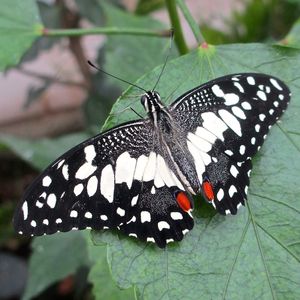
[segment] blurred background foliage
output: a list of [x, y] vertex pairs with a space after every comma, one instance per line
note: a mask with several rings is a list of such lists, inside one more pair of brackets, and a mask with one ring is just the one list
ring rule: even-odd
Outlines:
[[[12, 230], [11, 221], [15, 206], [22, 194], [24, 189], [43, 168], [63, 152], [90, 136], [99, 132], [115, 100], [127, 85], [97, 72], [90, 72], [86, 62], [86, 57], [80, 45], [82, 39], [76, 35], [68, 38], [68, 48], [73, 54], [84, 79], [82, 86], [88, 91], [87, 98], [82, 107], [85, 117], [85, 126], [78, 132], [68, 132], [61, 136], [46, 137], [33, 141], [28, 139], [1, 135], [0, 163], [0, 299], [18, 299], [22, 294], [27, 281], [24, 299], [74, 299], [91, 299], [95, 296], [99, 299], [133, 299], [134, 289], [120, 291], [111, 280], [106, 259], [106, 250], [96, 252], [91, 245], [88, 233], [78, 233], [66, 234], [63, 239], [59, 236], [54, 236], [47, 239], [36, 239], [31, 245], [31, 240], [17, 236]], [[205, 23], [197, 20], [205, 40], [211, 44], [258, 42], [269, 43], [277, 41], [284, 45], [299, 47], [299, 24], [295, 24], [300, 14], [300, 1], [294, 0], [243, 0], [244, 9], [237, 11], [233, 11], [231, 16], [224, 21], [224, 30], [214, 28], [209, 22]], [[165, 0], [139, 0], [133, 13], [129, 13], [119, 1], [75, 0], [75, 5], [70, 9], [63, 0], [55, 1], [37, 1], [39, 15], [45, 28], [80, 28], [83, 20], [87, 20], [94, 26], [143, 28], [157, 30], [169, 28], [151, 17], [151, 13], [165, 8]], [[98, 50], [96, 63], [109, 72], [133, 82], [141, 76], [163, 62], [168, 48], [168, 38], [127, 35], [107, 35], [105, 42]], [[39, 36], [22, 56], [20, 63], [13, 67], [22, 71], [22, 66], [25, 62], [34, 61], [42, 52], [50, 49], [56, 45], [64, 42], [67, 37], [55, 37]], [[55, 82], [57, 78], [41, 77], [42, 82], [40, 86], [28, 90], [26, 105], [27, 107], [39, 100], [39, 96]], [[13, 281], [9, 275], [4, 263], [10, 260], [20, 272], [15, 272]], [[57, 265], [57, 258], [63, 253], [68, 261], [64, 266]], [[42, 279], [48, 263], [56, 272]], [[175, 57], [179, 55], [175, 46], [171, 55]], [[74, 251], [76, 247], [82, 250], [77, 256]], [[96, 265], [89, 274], [90, 266], [96, 261]], [[28, 264], [31, 252], [35, 253]], [[12, 62], [7, 62], [6, 66], [12, 66]], [[0, 64], [5, 67], [5, 61]]]

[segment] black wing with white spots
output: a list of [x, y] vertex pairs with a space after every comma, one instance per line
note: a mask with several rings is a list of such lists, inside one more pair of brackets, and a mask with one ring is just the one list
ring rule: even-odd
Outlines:
[[180, 125], [186, 133], [188, 147], [193, 156], [201, 185], [201, 190], [205, 198], [222, 214], [236, 214], [237, 210], [246, 200], [249, 183], [249, 177], [251, 170], [251, 159], [260, 148], [264, 141], [270, 128], [279, 118], [286, 109], [290, 99], [290, 92], [287, 86], [277, 78], [262, 74], [249, 73], [225, 76], [209, 82], [186, 93], [173, 103], [170, 109], [174, 118]]
[[251, 159], [260, 148], [268, 131], [285, 110], [290, 98], [290, 92], [286, 85], [278, 79], [267, 75], [250, 73], [230, 75], [213, 80], [186, 93], [178, 99], [168, 108], [163, 105], [157, 92], [149, 91], [142, 96], [141, 101], [150, 118], [144, 120], [129, 122], [90, 139], [73, 148], [50, 165], [35, 181], [25, 193], [15, 212], [14, 225], [16, 231], [26, 235], [40, 235], [85, 228], [101, 229], [116, 228], [128, 235], [136, 237], [144, 241], [154, 242], [160, 247], [164, 247], [168, 242], [180, 240], [194, 225], [192, 215], [193, 203], [191, 195], [200, 193], [222, 214], [235, 214], [240, 206], [245, 203], [251, 169]]
[[163, 248], [168, 242], [181, 240], [184, 234], [193, 227], [193, 220], [190, 211], [181, 209], [176, 200], [177, 193], [184, 193], [184, 189], [171, 169], [169, 169], [164, 158], [158, 153], [159, 149], [153, 144], [153, 130], [148, 120], [129, 123], [108, 131], [84, 142], [63, 155], [47, 168], [35, 181], [26, 192], [16, 211], [14, 218], [14, 226], [17, 231], [25, 235], [35, 235], [52, 234], [59, 231], [65, 231], [89, 228], [96, 229], [116, 228], [124, 232], [128, 235], [137, 237], [142, 240], [156, 243]]

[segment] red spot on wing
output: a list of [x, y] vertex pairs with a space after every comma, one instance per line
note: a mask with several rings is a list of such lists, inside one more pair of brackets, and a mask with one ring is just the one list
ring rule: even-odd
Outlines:
[[212, 201], [214, 199], [214, 195], [213, 188], [210, 182], [208, 181], [204, 181], [202, 187], [204, 194], [209, 201]]
[[189, 199], [185, 193], [184, 192], [180, 192], [176, 195], [176, 199], [178, 204], [182, 210], [186, 212], [190, 210], [191, 208], [191, 204]]

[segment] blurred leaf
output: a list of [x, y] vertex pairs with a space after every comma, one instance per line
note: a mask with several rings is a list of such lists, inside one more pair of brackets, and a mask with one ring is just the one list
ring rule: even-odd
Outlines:
[[0, 247], [4, 245], [4, 243], [8, 241], [7, 240], [15, 235], [15, 234], [12, 227], [12, 219], [14, 208], [14, 206], [12, 202], [2, 202], [0, 206]]
[[105, 244], [101, 247], [93, 245], [91, 241], [89, 243], [89, 254], [90, 258], [94, 263], [92, 264], [88, 279], [93, 285], [93, 294], [96, 300], [108, 299], [111, 300], [121, 300], [134, 299], [134, 293], [132, 288], [124, 290], [117, 287], [116, 283], [112, 280], [110, 272], [107, 261], [107, 250]]
[[89, 0], [88, 6], [86, 0], [75, 0], [79, 10], [79, 14], [83, 17], [87, 19], [94, 24], [98, 26], [103, 26], [104, 22], [104, 18], [102, 9], [101, 8], [98, 3], [98, 0]]
[[89, 266], [87, 244], [85, 236], [83, 236], [89, 232], [77, 231], [71, 232], [54, 234], [56, 235], [38, 237], [34, 239], [32, 245], [33, 253], [30, 259], [29, 268], [29, 276], [25, 292], [22, 299], [25, 300], [30, 299], [39, 294], [48, 287], [71, 274], [74, 274], [81, 266]]
[[[52, 4], [47, 4], [41, 1], [36, 1], [39, 9], [40, 15], [41, 20], [44, 25], [44, 27], [54, 29], [61, 28], [62, 24], [61, 19], [61, 6], [56, 3]], [[56, 44], [61, 41], [61, 38], [47, 37], [42, 36], [35, 40], [32, 46], [25, 54], [22, 58], [22, 62], [26, 62], [35, 59], [40, 52], [49, 49]]]
[[41, 95], [46, 91], [53, 82], [52, 80], [44, 80], [42, 84], [38, 87], [34, 86], [29, 87], [28, 93], [26, 101], [24, 105], [24, 108], [28, 108], [29, 106], [35, 102], [40, 99]]
[[298, 20], [294, 25], [291, 30], [288, 34], [280, 43], [281, 45], [291, 47], [300, 49], [300, 19], [298, 19]]
[[40, 170], [44, 169], [44, 168], [58, 157], [71, 148], [81, 142], [88, 138], [90, 135], [86, 133], [82, 132], [83, 133], [76, 133], [53, 139], [46, 138], [35, 140], [31, 140], [9, 136], [0, 135], [0, 142], [8, 147], [24, 160], [28, 162], [33, 166]]
[[1, 51], [0, 54], [0, 70], [3, 70], [10, 66], [17, 64], [24, 53], [32, 44], [37, 37], [41, 35], [43, 26], [41, 23], [38, 10], [34, 0], [29, 0], [25, 1], [21, 0], [1, 0], [0, 21], [0, 33], [1, 31], [0, 44]]
[[19, 299], [24, 289], [27, 276], [27, 266], [25, 261], [17, 256], [9, 253], [0, 252], [0, 287], [1, 285], [0, 294], [0, 299]]
[[[168, 52], [170, 41], [168, 38], [154, 37], [148, 37], [129, 35], [120, 36], [108, 36], [106, 46], [106, 55], [105, 70], [111, 73], [127, 80], [133, 82], [140, 76], [163, 62]], [[157, 29], [161, 30], [165, 27], [161, 23], [147, 16], [143, 17], [139, 17], [129, 13], [120, 10], [110, 5], [103, 1], [97, 0], [104, 10], [107, 22], [106, 23], [107, 26], [138, 28]], [[123, 88], [129, 85], [125, 84], [114, 79], [109, 79]], [[148, 86], [142, 86], [146, 89], [151, 89], [154, 85], [154, 81]], [[173, 52], [177, 54], [175, 47], [173, 47]]]
[[224, 20], [224, 25], [222, 31], [214, 29], [208, 24], [201, 24], [201, 30], [209, 43], [214, 43], [214, 44], [239, 42], [239, 43], [264, 41], [265, 42], [273, 42], [274, 40], [282, 38], [288, 32], [295, 21], [299, 17], [300, 11], [300, 3], [277, 0], [267, 0], [263, 1], [257, 0], [248, 0], [243, 3], [244, 7], [241, 11], [234, 11], [230, 17]]
[[[300, 111], [300, 80], [299, 76], [300, 60], [300, 52], [294, 49], [256, 44], [241, 44], [204, 48], [199, 47], [196, 51], [169, 62], [167, 69], [157, 88], [165, 102], [169, 103], [188, 90], [216, 77], [236, 72], [261, 72], [280, 76], [291, 88], [293, 96], [289, 107], [279, 124], [274, 126], [260, 153], [255, 157], [247, 207], [241, 209], [236, 216], [222, 216], [206, 209], [203, 214], [204, 202], [197, 202], [198, 209], [194, 212], [195, 228], [179, 243], [170, 244], [164, 251], [151, 244], [146, 244], [121, 235], [117, 236], [111, 232], [95, 233], [95, 242], [108, 242], [108, 258], [113, 277], [121, 288], [135, 287], [138, 298], [146, 299], [300, 299], [300, 204], [299, 200], [300, 188], [299, 182], [300, 166], [300, 125], [299, 121]], [[133, 104], [128, 96], [137, 92], [132, 86], [114, 105], [111, 116], [106, 123], [105, 129], [135, 117], [127, 111], [117, 118], [114, 112], [121, 110], [130, 103], [137, 111], [142, 112], [141, 104]], [[137, 81], [140, 85], [147, 86], [158, 76], [160, 66]]]
[[135, 11], [136, 14], [145, 15], [150, 13], [154, 11], [163, 7], [164, 7], [165, 1], [163, 0], [139, 0], [137, 5]]

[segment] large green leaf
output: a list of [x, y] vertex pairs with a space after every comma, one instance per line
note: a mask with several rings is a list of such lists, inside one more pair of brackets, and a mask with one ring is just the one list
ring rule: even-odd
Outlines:
[[0, 70], [7, 68], [9, 66], [17, 64], [24, 53], [32, 44], [37, 37], [41, 35], [43, 26], [42, 26], [36, 4], [34, 0], [1, 0], [0, 19], [0, 49], [1, 47], [0, 56]]
[[[244, 44], [202, 48], [170, 62], [157, 88], [165, 102], [169, 103], [182, 93], [204, 82], [222, 75], [239, 72], [262, 72], [278, 76], [288, 84], [293, 94], [291, 102], [280, 123], [274, 126], [259, 154], [255, 158], [247, 206], [241, 209], [236, 216], [222, 216], [207, 207], [201, 199], [196, 199], [195, 228], [179, 243], [171, 244], [165, 250], [114, 233], [95, 233], [94, 242], [108, 242], [108, 257], [113, 277], [121, 288], [135, 286], [138, 298], [155, 299], [300, 299], [300, 204], [299, 199], [300, 187], [298, 183], [300, 171], [300, 129], [299, 116], [300, 80], [298, 73], [300, 66], [300, 52], [294, 49], [256, 44]], [[129, 104], [139, 112], [143, 113], [140, 104], [128, 96], [138, 93], [136, 89], [130, 88], [116, 103], [110, 117], [106, 123], [105, 128], [136, 117], [127, 110], [121, 113]], [[141, 86], [153, 86], [161, 68], [159, 67], [138, 81]]]
[[63, 279], [69, 275], [74, 274], [78, 269], [84, 265], [88, 266], [90, 264], [87, 245], [85, 236], [85, 232], [74, 232], [55, 234], [57, 235], [39, 237], [34, 239], [32, 246], [34, 253], [31, 257], [29, 265], [29, 276], [25, 292], [23, 296], [23, 300], [31, 299], [36, 296], [48, 287], [59, 280]]

